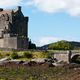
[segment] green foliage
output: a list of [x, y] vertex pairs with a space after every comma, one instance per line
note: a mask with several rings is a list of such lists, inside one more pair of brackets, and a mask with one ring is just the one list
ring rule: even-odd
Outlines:
[[33, 56], [31, 52], [24, 52], [24, 57], [28, 58], [32, 58]]
[[2, 52], [4, 51], [0, 51], [0, 58], [9, 57], [13, 58], [14, 59], [24, 60], [28, 60], [32, 58], [47, 58], [49, 56], [48, 52], [44, 51], [38, 51], [34, 50], [26, 51], [13, 51], [15, 50], [8, 52], [6, 51]]
[[3, 56], [0, 52], [0, 58], [4, 57]]
[[48, 54], [48, 53], [40, 51], [41, 52], [33, 52], [33, 58], [47, 58]]
[[11, 55], [11, 58], [15, 59], [19, 58], [19, 57], [16, 51], [13, 51]]
[[72, 50], [73, 48], [73, 46], [67, 41], [61, 40], [63, 41], [59, 41], [48, 46], [48, 49], [59, 50]]
[[5, 56], [10, 56], [9, 52], [8, 54], [7, 52]]
[[30, 41], [29, 40], [29, 45], [28, 49], [36, 49], [36, 45]]

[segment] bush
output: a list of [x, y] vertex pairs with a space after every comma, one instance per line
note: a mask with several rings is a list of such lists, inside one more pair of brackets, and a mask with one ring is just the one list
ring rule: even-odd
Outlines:
[[36, 44], [32, 43], [30, 39], [29, 44], [28, 50], [29, 49], [36, 49]]
[[6, 53], [6, 56], [10, 56], [10, 54], [8, 53]]
[[24, 57], [28, 58], [32, 58], [33, 56], [31, 52], [24, 52]]
[[17, 52], [12, 51], [14, 52], [11, 54], [11, 58], [15, 59], [19, 58]]
[[3, 56], [0, 52], [0, 58], [4, 57]]
[[34, 52], [33, 54], [33, 58], [47, 58], [48, 54], [45, 52]]

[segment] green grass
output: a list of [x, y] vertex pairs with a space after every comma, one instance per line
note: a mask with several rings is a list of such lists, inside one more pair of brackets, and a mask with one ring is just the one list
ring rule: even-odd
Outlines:
[[38, 67], [30, 67], [24, 68], [26, 67], [13, 68], [9, 67], [5, 68], [0, 68], [0, 79], [8, 80], [12, 79], [10, 80], [54, 80], [52, 79], [57, 80], [59, 80], [59, 77], [56, 76], [59, 76], [59, 72], [60, 74], [61, 72], [60, 76], [62, 74], [64, 73], [65, 69], [63, 72], [63, 69], [61, 68], [55, 68], [57, 67], [53, 68], [47, 68], [36, 66]]
[[27, 61], [30, 61], [32, 59], [24, 58], [19, 58], [15, 60]]
[[69, 69], [69, 67], [68, 66], [60, 67], [53, 67], [39, 66], [33, 67], [35, 66], [30, 67], [20, 66], [13, 66], [15, 67], [11, 66], [8, 66], [4, 67], [0, 67], [0, 80], [80, 80], [80, 76], [77, 75], [80, 75], [80, 70]]
[[14, 54], [15, 52], [18, 56], [17, 59], [25, 60], [29, 60], [35, 58], [48, 58], [49, 54], [48, 56], [48, 52], [42, 51], [0, 51], [0, 58], [8, 57], [16, 59], [16, 56]]

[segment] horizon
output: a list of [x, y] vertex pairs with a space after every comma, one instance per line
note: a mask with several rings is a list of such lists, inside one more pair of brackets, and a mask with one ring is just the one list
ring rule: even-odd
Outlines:
[[80, 43], [80, 41], [74, 41], [64, 40], [61, 40], [53, 42], [40, 46], [35, 46], [37, 47], [41, 47], [51, 44], [56, 43], [60, 41], [64, 41], [71, 42], [76, 42]]
[[[28, 27], [29, 31], [28, 33], [29, 35], [29, 39], [38, 46], [43, 46], [43, 45], [59, 41], [61, 40], [76, 41], [80, 42], [80, 34], [79, 36], [80, 28], [80, 1], [78, 0], [26, 0], [28, 1], [24, 0], [4, 0], [6, 1], [1, 0], [0, 3], [0, 7], [6, 9], [14, 9], [18, 6], [22, 6], [22, 11], [24, 15], [29, 17], [29, 23]], [[7, 4], [9, 5], [6, 5]]]

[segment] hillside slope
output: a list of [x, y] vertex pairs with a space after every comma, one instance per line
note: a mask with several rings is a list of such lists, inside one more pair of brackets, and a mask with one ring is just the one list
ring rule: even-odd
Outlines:
[[[80, 42], [72, 41], [68, 41], [63, 40], [53, 43], [48, 44], [40, 47], [40, 49], [44, 49], [45, 50], [49, 48], [49, 46], [53, 45], [58, 44], [63, 41], [65, 43], [67, 43], [73, 47], [73, 49], [80, 49]], [[61, 45], [62, 45], [62, 44], [61, 43]]]

